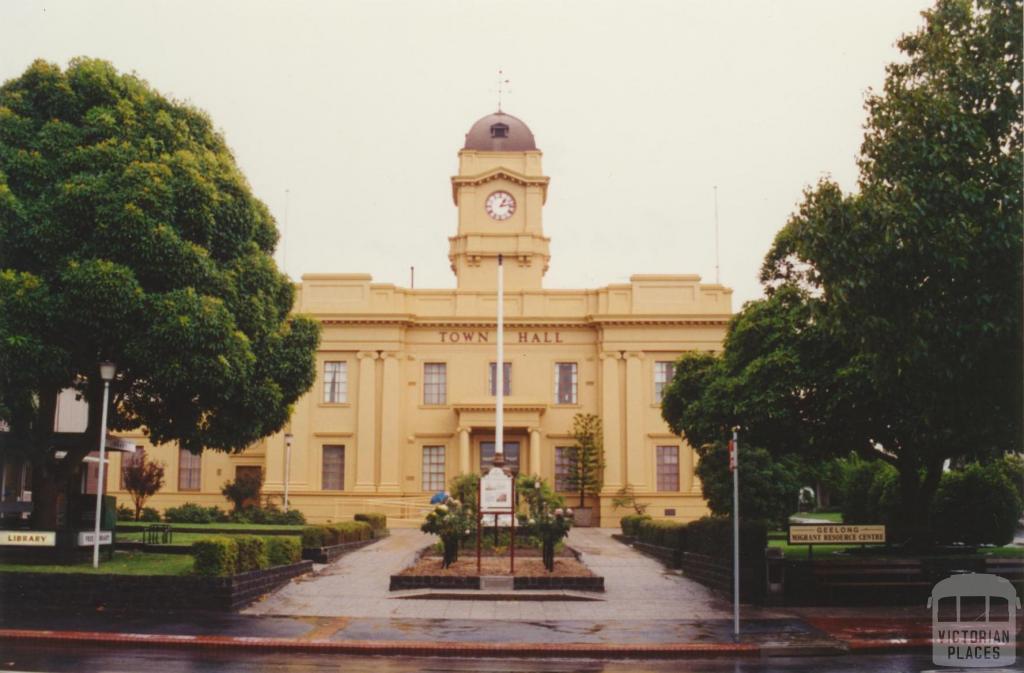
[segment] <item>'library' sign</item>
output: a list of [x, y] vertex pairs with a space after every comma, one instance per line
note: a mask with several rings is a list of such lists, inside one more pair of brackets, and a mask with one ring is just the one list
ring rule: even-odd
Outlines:
[[56, 531], [0, 531], [0, 546], [55, 546], [56, 540]]

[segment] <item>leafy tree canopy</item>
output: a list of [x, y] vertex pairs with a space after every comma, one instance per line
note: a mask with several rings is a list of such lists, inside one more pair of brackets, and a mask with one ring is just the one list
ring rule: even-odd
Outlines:
[[[204, 112], [164, 97], [136, 76], [120, 74], [104, 60], [74, 59], [66, 70], [42, 61], [34, 62], [23, 75], [0, 86], [0, 419], [8, 423], [13, 443], [38, 459], [41, 475], [63, 478], [98, 441], [101, 392], [97, 361], [115, 361], [119, 373], [112, 385], [111, 428], [121, 430], [145, 427], [154, 443], [175, 441], [196, 453], [206, 447], [234, 452], [283, 427], [293, 402], [312, 385], [319, 332], [313, 320], [291, 315], [294, 286], [275, 266], [271, 256], [277, 240], [276, 225], [266, 206], [254, 197], [225, 142]], [[50, 438], [56, 394], [73, 386], [90, 404], [89, 445], [76, 448], [60, 466], [51, 460]]]
[[721, 359], [693, 356], [682, 360], [662, 410], [667, 420], [696, 446], [723, 439], [729, 425], [742, 426], [748, 442], [774, 451], [797, 450], [814, 454], [857, 452], [895, 465], [910, 531], [926, 528], [928, 506], [946, 458], [990, 456], [1021, 448], [1021, 391], [1022, 170], [1021, 1], [941, 0], [924, 14], [925, 26], [897, 42], [907, 60], [889, 66], [883, 91], [868, 94], [866, 132], [859, 159], [860, 177], [856, 193], [846, 194], [829, 179], [806, 191], [802, 204], [776, 238], [760, 273], [768, 298], [747, 304], [733, 320]]

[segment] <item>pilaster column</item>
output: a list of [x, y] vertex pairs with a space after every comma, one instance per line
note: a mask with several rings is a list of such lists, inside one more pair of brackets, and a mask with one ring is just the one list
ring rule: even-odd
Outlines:
[[457, 430], [459, 438], [459, 474], [467, 474], [471, 472], [470, 461], [470, 429], [465, 427], [459, 427]]
[[363, 351], [356, 354], [359, 361], [359, 371], [356, 445], [356, 480], [353, 490], [359, 492], [371, 492], [375, 490], [375, 443], [376, 431], [375, 424], [376, 380], [375, 361], [378, 357], [377, 353], [370, 351]]
[[628, 352], [626, 357], [626, 447], [627, 481], [640, 491], [648, 488], [648, 477], [646, 449], [644, 438], [644, 394], [645, 388], [642, 373], [642, 364], [643, 354], [639, 352]]
[[399, 401], [399, 388], [400, 382], [398, 353], [383, 353], [383, 386], [381, 406], [381, 431], [380, 480], [378, 490], [384, 492], [398, 492], [400, 488], [399, 480], [400, 466], [399, 433], [400, 414]]
[[681, 492], [689, 492], [693, 490], [694, 486], [694, 450], [689, 446], [685, 444], [681, 447], [680, 482]]
[[528, 429], [530, 442], [529, 449], [529, 472], [533, 474], [545, 476], [542, 471], [541, 458], [541, 437], [539, 428], [532, 427]]
[[604, 477], [604, 491], [613, 493], [623, 487], [623, 475], [624, 455], [621, 434], [619, 379], [619, 352], [600, 353], [602, 363], [601, 382], [601, 412], [603, 432], [603, 445], [605, 462]]

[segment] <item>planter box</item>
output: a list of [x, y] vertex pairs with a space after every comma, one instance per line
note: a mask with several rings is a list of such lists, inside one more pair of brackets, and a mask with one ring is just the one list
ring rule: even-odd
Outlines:
[[600, 576], [580, 577], [562, 577], [543, 576], [539, 577], [514, 577], [514, 590], [566, 590], [581, 591], [604, 592], [604, 578]]
[[313, 548], [303, 548], [302, 553], [303, 560], [308, 560], [316, 563], [323, 564], [329, 563], [346, 554], [357, 549], [367, 546], [387, 536], [387, 532], [383, 531], [382, 533], [368, 540], [344, 543], [325, 547]]
[[0, 572], [0, 606], [24, 605], [36, 608], [78, 609], [93, 610], [98, 608], [143, 611], [166, 611], [170, 610], [227, 612], [241, 608], [298, 576], [310, 572], [313, 564], [309, 560], [294, 564], [243, 573], [229, 577], [103, 575], [72, 573]]

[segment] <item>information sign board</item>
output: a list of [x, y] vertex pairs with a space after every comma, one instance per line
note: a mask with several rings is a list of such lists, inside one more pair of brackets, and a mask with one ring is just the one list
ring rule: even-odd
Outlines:
[[789, 544], [821, 545], [826, 544], [878, 544], [886, 542], [884, 525], [850, 525], [838, 524], [826, 525], [791, 525], [789, 529]]
[[513, 508], [513, 484], [512, 477], [499, 468], [491, 468], [489, 472], [482, 478], [480, 483], [481, 513], [510, 513]]

